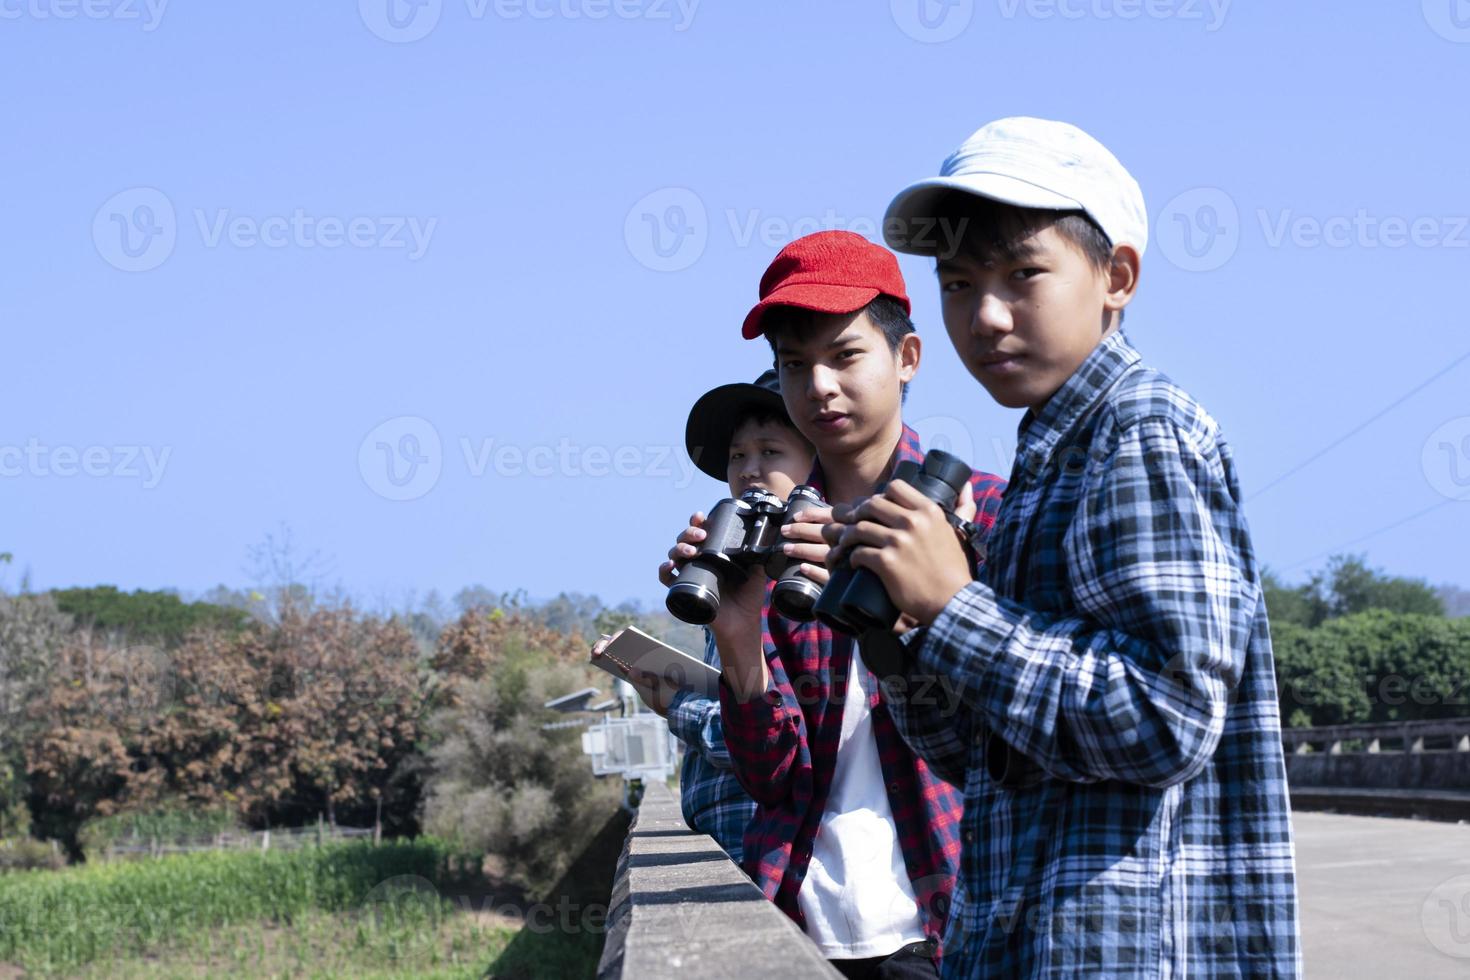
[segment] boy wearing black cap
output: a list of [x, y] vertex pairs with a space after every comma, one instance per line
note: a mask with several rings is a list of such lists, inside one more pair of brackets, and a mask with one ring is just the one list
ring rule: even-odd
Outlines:
[[[686, 447], [696, 466], [710, 476], [726, 482], [733, 497], [758, 487], [784, 499], [809, 472], [815, 459], [812, 447], [791, 424], [780, 395], [775, 371], [767, 370], [753, 383], [727, 384], [707, 392], [693, 405], [686, 426]], [[667, 718], [671, 732], [687, 745], [680, 777], [681, 808], [687, 825], [714, 838], [738, 865], [743, 861], [743, 834], [757, 806], [735, 778], [721, 725], [719, 701], [686, 690], [670, 692], [655, 684], [634, 686], [647, 706]], [[706, 630], [705, 662], [717, 668], [721, 665], [713, 634]], [[673, 584], [672, 569], [660, 578], [666, 586]]]
[[959, 253], [937, 258], [946, 328], [963, 362], [999, 404], [1023, 409], [1015, 467], [977, 582], [938, 509], [899, 484], [848, 513], [827, 533], [835, 552], [880, 575], [895, 603], [924, 627], [905, 636], [912, 676], [942, 677], [960, 693], [955, 713], [895, 701], [895, 715], [911, 746], [965, 791], [961, 885], [946, 937], [945, 976], [1274, 977], [1300, 974], [1293, 846], [1267, 615], [1231, 452], [1216, 423], [1192, 397], [1141, 360], [1120, 330], [1123, 310], [1135, 294], [1148, 228], [1141, 190], [1114, 156], [1087, 134], [1066, 124], [1017, 117], [984, 126], [946, 161], [941, 176], [916, 183], [893, 200], [885, 226], [894, 249], [933, 255], [903, 238], [902, 229], [937, 219], [968, 221]]
[[[712, 627], [724, 665], [721, 695], [723, 728], [736, 774], [760, 806], [745, 835], [745, 868], [767, 896], [797, 922], [834, 966], [849, 977], [933, 977], [958, 855], [959, 795], [912, 752], [899, 736], [877, 682], [852, 639], [818, 622], [798, 623], [762, 607], [765, 583], [756, 575], [742, 588], [722, 591], [720, 611]], [[765, 335], [772, 344], [785, 405], [794, 425], [816, 446], [818, 462], [805, 482], [821, 490], [829, 501], [847, 502], [872, 492], [899, 461], [922, 458], [917, 436], [901, 419], [902, 392], [918, 369], [922, 345], [911, 323], [903, 279], [893, 254], [850, 232], [822, 232], [793, 241], [776, 257], [760, 283], [760, 300], [742, 327], [747, 340]], [[824, 511], [819, 522], [788, 526], [787, 554], [804, 561], [806, 575], [825, 585]], [[982, 526], [989, 527], [1004, 483], [980, 473], [967, 491]], [[693, 544], [704, 538], [698, 514], [660, 571], [664, 574], [694, 554]]]

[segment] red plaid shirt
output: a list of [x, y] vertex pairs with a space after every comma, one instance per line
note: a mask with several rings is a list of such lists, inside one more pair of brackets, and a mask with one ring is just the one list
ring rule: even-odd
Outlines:
[[[834, 632], [820, 622], [798, 623], [778, 615], [768, 602], [763, 642], [772, 685], [763, 696], [742, 702], [721, 682], [722, 722], [736, 777], [759, 805], [744, 837], [744, 867], [763, 892], [802, 928], [806, 928], [798, 899], [833, 779], [854, 644], [851, 637]], [[901, 848], [927, 936], [938, 942], [942, 935], [960, 855], [959, 822], [963, 806], [962, 794], [931, 771], [903, 742], [885, 704], [880, 686], [869, 670], [865, 683], [883, 777]], [[986, 531], [993, 524], [1006, 481], [991, 474], [978, 474], [971, 480], [978, 509], [975, 522]], [[916, 433], [905, 425], [893, 462], [923, 459]], [[823, 477], [819, 463], [808, 482], [822, 490]]]

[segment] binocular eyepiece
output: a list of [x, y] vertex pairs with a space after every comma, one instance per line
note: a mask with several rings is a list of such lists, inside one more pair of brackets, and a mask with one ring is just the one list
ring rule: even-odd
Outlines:
[[765, 490], [749, 489], [737, 499], [726, 498], [714, 506], [704, 527], [706, 535], [696, 554], [681, 568], [677, 581], [670, 588], [665, 602], [670, 613], [683, 622], [704, 626], [717, 618], [722, 588], [743, 584], [752, 568], [761, 567], [776, 583], [771, 600], [782, 615], [808, 622], [822, 588], [799, 572], [800, 562], [788, 558], [782, 550], [782, 527], [803, 521], [811, 509], [827, 506], [819, 492], [804, 484], [793, 489], [786, 502]]
[[[830, 579], [813, 610], [817, 618], [832, 629], [858, 636], [871, 629], [892, 630], [901, 612], [892, 602], [880, 578], [867, 569], [854, 568], [845, 561], [831, 571]], [[956, 457], [941, 450], [929, 450], [921, 463], [902, 461], [895, 468], [892, 479], [910, 484], [948, 513], [953, 514], [955, 502], [972, 475], [971, 467]]]

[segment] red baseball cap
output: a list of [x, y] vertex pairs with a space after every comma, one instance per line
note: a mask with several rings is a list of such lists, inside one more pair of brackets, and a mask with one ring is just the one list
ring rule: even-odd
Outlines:
[[773, 306], [791, 306], [827, 313], [850, 313], [865, 306], [879, 295], [888, 295], [901, 303], [906, 313], [910, 312], [910, 304], [896, 257], [887, 249], [849, 231], [822, 231], [797, 239], [782, 249], [763, 275], [760, 285], [760, 300], [743, 321], [742, 336], [747, 339], [759, 337], [764, 331], [762, 320], [766, 311]]

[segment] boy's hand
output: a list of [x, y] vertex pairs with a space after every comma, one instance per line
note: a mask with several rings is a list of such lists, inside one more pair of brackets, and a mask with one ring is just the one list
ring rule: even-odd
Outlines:
[[677, 570], [697, 553], [696, 543], [704, 540], [705, 534], [703, 527], [706, 521], [706, 515], [702, 512], [696, 512], [691, 516], [689, 526], [677, 537], [675, 546], [668, 551], [668, 559], [659, 566], [658, 575], [660, 582], [666, 587], [672, 586], [677, 579]]
[[629, 682], [644, 704], [655, 713], [666, 718], [673, 698], [679, 689], [668, 683], [657, 675], [647, 672], [641, 672], [636, 679], [630, 677]]
[[[736, 692], [748, 697], [765, 691], [769, 677], [765, 663], [762, 642], [762, 614], [768, 579], [761, 568], [752, 568], [744, 583], [721, 588], [719, 609], [715, 621], [710, 626], [721, 654], [722, 668]], [[697, 512], [691, 516], [690, 524], [678, 537], [666, 560], [659, 568], [659, 579], [666, 587], [678, 580], [675, 572], [698, 553], [697, 545], [705, 540], [706, 514]]]
[[[841, 510], [834, 516], [837, 523], [827, 528], [825, 538], [833, 546], [827, 560], [829, 567], [845, 557], [856, 568], [867, 568], [880, 576], [893, 602], [920, 625], [930, 625], [956, 593], [971, 581], [969, 564], [957, 534], [942, 509], [909, 484], [895, 481], [881, 494], [869, 498], [854, 508]], [[967, 485], [959, 500], [974, 514], [975, 506]]]
[[802, 563], [800, 569], [803, 575], [824, 588], [829, 580], [829, 571], [825, 563], [828, 550], [822, 530], [833, 523], [833, 511], [830, 506], [821, 510], [815, 510], [809, 513], [809, 520], [788, 525], [783, 529], [783, 550], [786, 555]]

